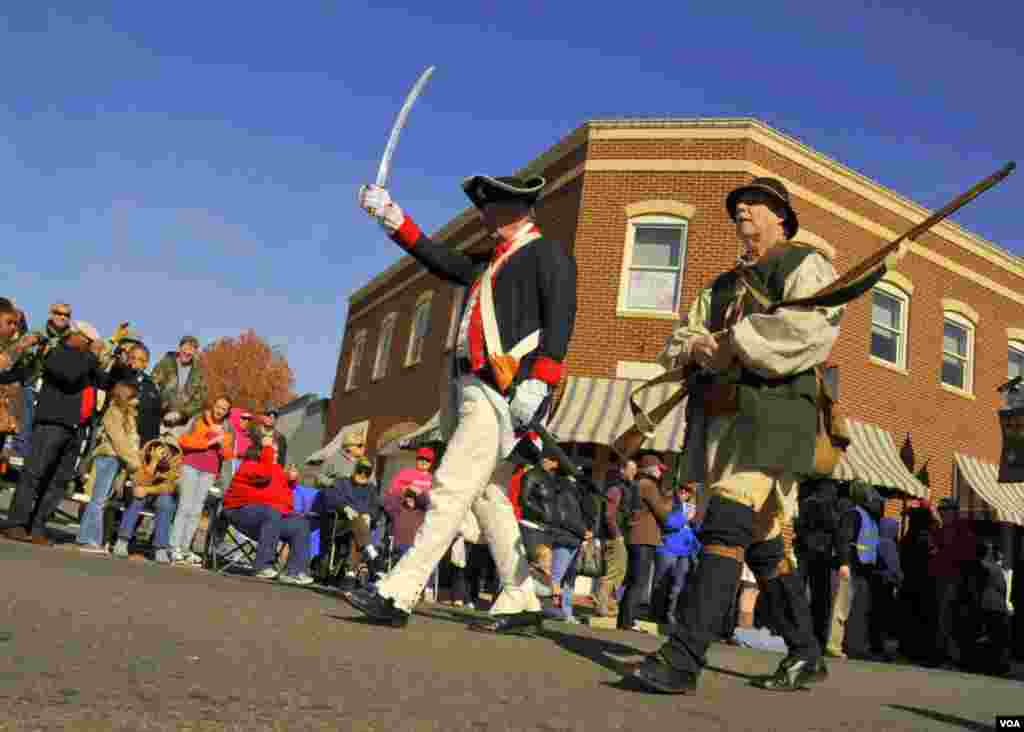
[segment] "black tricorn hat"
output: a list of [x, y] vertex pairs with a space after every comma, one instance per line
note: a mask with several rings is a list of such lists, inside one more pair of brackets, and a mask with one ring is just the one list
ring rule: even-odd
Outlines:
[[787, 239], [793, 239], [799, 228], [798, 218], [790, 203], [790, 198], [787, 190], [780, 180], [768, 177], [759, 177], [754, 179], [749, 183], [734, 190], [727, 196], [726, 205], [730, 218], [735, 219], [736, 209], [740, 196], [745, 193], [756, 191], [769, 194], [785, 209], [785, 217], [783, 221], [783, 227]]
[[479, 210], [488, 204], [506, 202], [517, 202], [527, 207], [532, 207], [539, 197], [540, 193], [546, 182], [543, 177], [535, 176], [524, 179], [510, 176], [500, 177], [494, 177], [482, 175], [475, 175], [465, 179], [462, 185], [463, 189], [472, 202]]

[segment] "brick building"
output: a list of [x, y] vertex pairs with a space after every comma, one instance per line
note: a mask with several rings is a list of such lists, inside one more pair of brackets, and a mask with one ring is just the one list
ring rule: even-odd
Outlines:
[[[568, 356], [569, 383], [551, 426], [560, 439], [579, 444], [601, 464], [607, 462], [609, 438], [628, 425], [625, 395], [660, 369], [652, 363], [679, 316], [713, 275], [733, 264], [739, 248], [723, 203], [727, 192], [756, 176], [774, 176], [787, 184], [802, 225], [796, 240], [824, 240], [834, 246], [839, 273], [927, 216], [926, 209], [790, 137], [752, 119], [588, 121], [519, 172], [544, 175], [549, 183], [536, 209], [542, 231], [574, 252], [579, 269], [577, 325]], [[839, 471], [910, 495], [927, 491], [903, 465], [898, 453], [911, 447], [918, 467], [927, 462], [932, 498], [956, 493], [966, 503], [1018, 524], [1024, 517], [1024, 490], [994, 482], [1001, 444], [996, 413], [1002, 401], [995, 388], [1024, 368], [1024, 261], [947, 220], [912, 245], [906, 259], [871, 294], [848, 306], [832, 361], [839, 367], [840, 399], [854, 434], [854, 444]], [[452, 347], [462, 292], [424, 271], [411, 257], [405, 257], [352, 295], [327, 425], [328, 437], [353, 428], [367, 431], [369, 449], [396, 455], [394, 435], [428, 423], [437, 410], [444, 379], [444, 354]], [[469, 250], [485, 244], [478, 216], [469, 208], [436, 233], [435, 237]], [[660, 430], [654, 447], [678, 449], [683, 419], [680, 413]]]

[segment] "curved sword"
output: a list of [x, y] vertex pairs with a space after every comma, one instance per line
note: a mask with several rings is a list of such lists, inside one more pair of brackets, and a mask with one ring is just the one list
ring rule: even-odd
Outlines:
[[429, 66], [420, 76], [408, 94], [400, 110], [392, 128], [388, 141], [380, 162], [376, 179], [376, 185], [381, 187], [385, 186], [390, 170], [393, 153], [411, 108], [435, 69], [435, 66]]

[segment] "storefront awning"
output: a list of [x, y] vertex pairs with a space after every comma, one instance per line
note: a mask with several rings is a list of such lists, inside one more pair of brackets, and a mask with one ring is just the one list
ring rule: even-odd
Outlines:
[[[639, 380], [578, 376], [569, 376], [557, 411], [549, 421], [548, 430], [561, 442], [595, 443], [609, 446], [624, 432], [634, 425], [629, 405], [629, 396], [646, 382]], [[654, 437], [644, 441], [641, 449], [664, 451], [680, 451], [685, 431], [685, 400], [660, 423]], [[669, 398], [679, 386], [664, 384], [641, 393], [640, 404], [645, 410], [649, 411]]]
[[440, 412], [437, 412], [419, 428], [399, 438], [390, 441], [379, 448], [377, 454], [383, 456], [393, 455], [403, 449], [415, 449], [429, 444], [443, 441], [440, 425]]
[[958, 489], [961, 511], [993, 520], [1017, 525], [1024, 526], [1024, 483], [998, 483], [998, 466], [961, 453], [955, 452], [954, 457], [959, 474]]
[[890, 434], [876, 425], [847, 418], [847, 424], [852, 441], [833, 473], [833, 477], [840, 480], [848, 480], [859, 479], [872, 485], [896, 490], [917, 498], [928, 498], [928, 488], [918, 480], [907, 468], [900, 458], [894, 441]]
[[326, 445], [309, 456], [305, 462], [315, 464], [322, 463], [327, 460], [330, 456], [341, 450], [345, 438], [349, 433], [358, 432], [365, 438], [368, 433], [369, 424], [369, 420], [365, 420], [360, 422], [348, 425], [342, 428], [332, 440]]

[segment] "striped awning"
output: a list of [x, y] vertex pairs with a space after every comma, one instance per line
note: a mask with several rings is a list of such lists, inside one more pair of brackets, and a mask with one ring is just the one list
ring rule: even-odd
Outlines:
[[928, 498], [928, 488], [918, 480], [907, 468], [900, 458], [894, 441], [889, 433], [876, 425], [847, 418], [847, 425], [852, 441], [833, 473], [833, 477], [840, 480], [848, 480], [859, 479], [874, 486], [879, 486], [899, 491], [917, 498]]
[[399, 450], [408, 449], [417, 449], [424, 446], [443, 441], [440, 423], [440, 412], [436, 412], [430, 419], [417, 429], [397, 439], [391, 441], [381, 447], [378, 451], [378, 455], [395, 455]]
[[[610, 446], [624, 432], [634, 425], [629, 405], [629, 396], [646, 381], [640, 380], [579, 376], [569, 376], [557, 411], [549, 421], [548, 429], [559, 442], [595, 443]], [[685, 400], [660, 423], [654, 436], [643, 443], [642, 448], [660, 451], [680, 451], [685, 431]], [[679, 386], [664, 383], [641, 394], [640, 403], [645, 410], [649, 411], [669, 398]]]
[[954, 457], [958, 473], [957, 487], [959, 495], [960, 511], [979, 517], [1024, 526], [1024, 483], [998, 483], [998, 466], [961, 453], [955, 452]]

